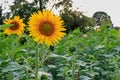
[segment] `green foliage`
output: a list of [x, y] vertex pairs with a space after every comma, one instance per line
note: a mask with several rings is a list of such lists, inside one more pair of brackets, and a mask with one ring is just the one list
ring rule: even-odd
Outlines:
[[[61, 9], [60, 10], [60, 14], [62, 18], [65, 22], [65, 25], [67, 29], [67, 32], [69, 32], [79, 27], [81, 31], [82, 32], [86, 33], [89, 30], [95, 25], [95, 22], [94, 18], [91, 18], [84, 15], [79, 11], [73, 11], [72, 8], [72, 0], [60, 0], [57, 2], [56, 0], [56, 4], [53, 5], [53, 7], [56, 7], [54, 8], [59, 9], [61, 7], [63, 8]], [[48, 0], [35, 0], [31, 3], [27, 2], [29, 1], [23, 0], [16, 0], [12, 3], [15, 5], [11, 5], [10, 8], [11, 11], [7, 13], [3, 14], [6, 18], [13, 16], [18, 15], [21, 17], [19, 18], [24, 18], [24, 23], [27, 24], [29, 23], [27, 23], [31, 14], [38, 11], [39, 10], [46, 9], [46, 4], [50, 4], [47, 2], [51, 2]], [[48, 9], [50, 10], [52, 7], [50, 8]], [[27, 31], [24, 32], [28, 33]]]
[[84, 15], [80, 12], [78, 11], [74, 11], [67, 9], [65, 9], [65, 10], [60, 13], [62, 14], [60, 14], [65, 23], [66, 29], [67, 27], [67, 32], [73, 31], [75, 29], [80, 28], [80, 31], [84, 33], [85, 33], [89, 30], [92, 29], [95, 24], [95, 22], [94, 18], [91, 18]]
[[47, 8], [46, 7], [46, 5], [49, 0], [43, 0], [41, 5], [40, 1], [42, 0], [35, 0], [31, 3], [27, 2], [29, 1], [23, 0], [16, 0], [12, 3], [15, 5], [11, 5], [10, 8], [11, 11], [3, 15], [7, 18], [11, 16], [17, 15], [21, 16], [19, 17], [26, 19], [23, 21], [27, 24], [28, 21], [31, 14], [38, 11], [39, 10], [41, 10], [40, 7], [43, 9]]
[[0, 25], [0, 30], [3, 30], [12, 26], [14, 26], [14, 24], [2, 24], [4, 25]]
[[[120, 32], [119, 30], [111, 29], [108, 27], [111, 25], [105, 23], [100, 29], [102, 31], [98, 32], [91, 30], [91, 29], [94, 25], [94, 19], [88, 17], [77, 11], [73, 11], [69, 9], [72, 5], [71, 4], [72, 0], [60, 0], [56, 5], [56, 7], [63, 6], [64, 10], [60, 13], [64, 21], [65, 19], [65, 24], [67, 29], [70, 30], [63, 40], [61, 40], [59, 44], [54, 46], [46, 47], [44, 44], [39, 46], [38, 51], [40, 52], [39, 54], [40, 58], [39, 56], [40, 61], [38, 65], [40, 65], [39, 69], [39, 73], [38, 76], [43, 80], [72, 80], [72, 76], [74, 76], [76, 80], [119, 80], [120, 70], [120, 45], [119, 47], [120, 41]], [[33, 40], [33, 39], [26, 34], [24, 34], [21, 36], [12, 35], [8, 36], [6, 35], [2, 32], [0, 32], [0, 80], [34, 80], [35, 60], [36, 45], [37, 45]], [[41, 6], [40, 0], [36, 0], [32, 3], [28, 3], [27, 1], [23, 0], [15, 0], [14, 5], [10, 7], [12, 11], [6, 16], [15, 15], [19, 15], [24, 18], [25, 18], [26, 25], [30, 15], [30, 14], [42, 8], [45, 8], [45, 4], [49, 1], [47, 0], [43, 1], [44, 5]], [[13, 26], [11, 25], [1, 25], [0, 30], [3, 30], [8, 27]], [[39, 3], [39, 6], [35, 5]]]
[[[120, 50], [119, 42], [120, 36], [120, 31], [115, 29], [110, 29], [105, 26], [103, 27], [101, 27], [101, 32], [89, 31], [85, 34], [81, 33], [79, 29], [75, 29], [74, 31], [69, 33], [59, 44], [47, 49], [45, 45], [41, 45], [39, 48], [40, 54], [41, 52], [40, 59], [40, 63], [41, 67], [39, 67], [39, 77], [43, 80], [49, 80], [53, 78], [53, 80], [70, 80], [72, 79], [72, 75], [74, 74], [75, 80], [119, 80], [119, 76], [120, 62], [119, 56]], [[35, 59], [35, 48], [36, 44], [33, 40], [32, 38], [25, 34], [21, 36], [17, 37], [19, 36], [13, 35], [7, 36], [1, 32], [0, 35], [0, 80], [10, 80], [8, 79], [15, 80], [32, 80], [34, 79]], [[25, 43], [21, 45], [21, 40], [23, 41], [25, 38]], [[73, 67], [73, 60], [74, 62], [74, 73], [72, 72], [73, 70], [72, 65]], [[75, 56], [72, 55], [74, 54]]]
[[[55, 6], [57, 9], [61, 7], [63, 7], [64, 11], [66, 9], [70, 9], [72, 6], [72, 0], [58, 0], [58, 1], [55, 5]], [[61, 11], [62, 11], [62, 10], [61, 9]]]
[[[111, 80], [118, 80], [116, 79], [118, 78], [114, 79], [116, 75], [114, 71], [118, 70], [120, 62], [119, 64], [119, 58], [116, 58], [116, 56], [119, 56], [119, 41], [120, 37], [119, 31], [118, 31], [114, 29], [109, 30], [108, 28], [103, 30], [101, 31], [103, 32], [99, 32], [89, 31], [86, 35], [88, 36], [83, 36], [85, 35], [78, 33], [80, 34], [76, 34], [78, 35], [71, 33], [60, 43], [59, 47], [56, 47], [55, 52], [61, 55], [65, 55], [66, 58], [69, 59], [69, 63], [72, 60], [72, 53], [69, 52], [69, 48], [71, 48], [71, 46], [75, 46], [76, 50], [75, 51], [77, 55], [76, 63], [76, 70], [80, 71], [80, 77], [84, 78], [82, 79], [85, 80]], [[66, 64], [65, 67], [68, 65], [70, 65], [67, 68], [68, 71], [71, 70], [70, 63]], [[62, 48], [64, 49], [64, 52], [61, 52]], [[65, 69], [66, 73], [68, 72]], [[111, 78], [113, 77], [114, 75], [114, 78]], [[77, 31], [76, 29], [75, 32]], [[78, 75], [77, 73], [76, 75]], [[63, 70], [64, 72], [64, 69]], [[112, 74], [112, 77], [111, 76]], [[86, 77], [83, 77], [84, 76]], [[84, 79], [85, 78], [87, 79]]]
[[3, 11], [1, 4], [0, 6], [0, 24], [4, 23], [3, 22], [2, 10]]
[[94, 17], [96, 21], [96, 25], [103, 26], [107, 24], [111, 24], [112, 22], [110, 16], [106, 13], [101, 11], [97, 11], [99, 12], [95, 12], [93, 15], [93, 19]]

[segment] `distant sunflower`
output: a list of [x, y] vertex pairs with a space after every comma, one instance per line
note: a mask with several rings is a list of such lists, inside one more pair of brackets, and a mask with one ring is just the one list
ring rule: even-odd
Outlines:
[[19, 19], [21, 18], [19, 16], [15, 16], [14, 19], [10, 19], [10, 18], [5, 20], [4, 23], [7, 24], [14, 24], [14, 25], [8, 28], [6, 28], [4, 32], [5, 32], [5, 34], [9, 35], [14, 34], [21, 35], [23, 33], [25, 25], [23, 22], [23, 19]]
[[66, 30], [63, 25], [64, 22], [63, 21], [60, 17], [54, 15], [52, 12], [43, 10], [43, 12], [39, 11], [37, 12], [39, 13], [35, 13], [31, 15], [29, 23], [28, 23], [30, 27], [29, 26], [30, 36], [34, 37], [34, 40], [40, 44], [44, 43], [49, 46], [54, 44], [58, 43], [59, 39], [60, 41], [61, 39], [65, 34], [66, 33], [62, 32]]

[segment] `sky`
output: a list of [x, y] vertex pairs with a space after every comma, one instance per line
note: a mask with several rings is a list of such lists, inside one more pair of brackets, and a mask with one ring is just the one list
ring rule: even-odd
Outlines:
[[110, 17], [111, 15], [111, 19], [115, 27], [116, 26], [120, 26], [120, 9], [119, 11], [120, 5], [120, 0], [73, 0], [74, 2], [73, 7], [75, 8], [73, 9], [79, 8], [79, 10], [84, 12], [85, 15], [92, 17], [93, 14], [98, 11], [102, 11], [106, 12]]
[[[115, 27], [116, 26], [120, 26], [120, 13], [119, 9], [120, 5], [120, 0], [73, 0], [73, 9], [77, 9], [78, 11], [82, 11], [84, 15], [85, 14], [87, 16], [92, 17], [94, 13], [98, 11], [102, 11], [106, 12], [110, 17], [111, 15], [111, 19]], [[7, 1], [9, 2], [5, 4], [3, 8], [6, 8], [6, 5], [8, 8], [8, 3], [10, 4], [12, 4], [12, 1], [14, 0], [9, 0]], [[0, 0], [0, 3], [2, 3], [6, 0]], [[27, 0], [31, 2], [34, 0]], [[7, 8], [6, 11], [8, 11]]]

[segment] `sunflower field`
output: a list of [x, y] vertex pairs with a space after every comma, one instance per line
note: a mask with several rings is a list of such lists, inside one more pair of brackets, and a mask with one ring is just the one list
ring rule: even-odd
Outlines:
[[[74, 11], [70, 13], [71, 10], [69, 9], [71, 0], [68, 0], [69, 4], [64, 0], [55, 5], [56, 7], [60, 7], [61, 4], [64, 5], [64, 12], [62, 12], [59, 16], [53, 13], [52, 8], [51, 9], [51, 10], [46, 9], [43, 4], [48, 4], [46, 3], [50, 0], [43, 1], [39, 0], [35, 0], [34, 3], [29, 3], [23, 0], [23, 4], [21, 6], [19, 10], [19, 3], [22, 2], [21, 0], [17, 4], [17, 0], [13, 3], [15, 4], [11, 6], [11, 13], [10, 13], [4, 16], [6, 17], [1, 17], [0, 30], [0, 80], [119, 80], [120, 70], [120, 30], [113, 28], [110, 27], [110, 24], [106, 23], [100, 27], [96, 29], [93, 28], [94, 20], [93, 18], [89, 18], [79, 12]], [[34, 5], [37, 3], [41, 4], [38, 6], [41, 8], [36, 7], [26, 8]], [[28, 13], [24, 13], [24, 9], [32, 12]], [[23, 10], [23, 14], [18, 12]], [[12, 9], [16, 6], [18, 9]], [[25, 14], [27, 14], [24, 19], [23, 18]], [[8, 15], [12, 13], [12, 16]], [[89, 28], [85, 27], [89, 25]], [[82, 18], [78, 16], [80, 16], [81, 14]], [[14, 10], [18, 10], [19, 11], [14, 11]], [[74, 14], [74, 17], [70, 17], [73, 16]], [[63, 4], [68, 4], [66, 5]]]

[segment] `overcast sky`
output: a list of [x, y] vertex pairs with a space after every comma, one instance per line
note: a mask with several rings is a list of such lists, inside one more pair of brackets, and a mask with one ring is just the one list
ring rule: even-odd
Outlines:
[[109, 15], [110, 15], [113, 22], [114, 26], [120, 26], [120, 9], [119, 11], [120, 5], [120, 0], [73, 0], [74, 2], [73, 6], [75, 7], [73, 8], [77, 8], [78, 6], [79, 10], [80, 10], [86, 13], [83, 14], [87, 14], [86, 15], [91, 17], [96, 11], [103, 11], [107, 13]]
[[[120, 5], [120, 0], [73, 0], [74, 3], [73, 4], [74, 9], [80, 8], [78, 10], [82, 11], [83, 13], [84, 11], [84, 14], [90, 17], [92, 17], [93, 14], [97, 11], [102, 11], [106, 12], [109, 16], [111, 16], [112, 21], [115, 27], [116, 26], [120, 26], [120, 9], [119, 11]], [[8, 0], [10, 4], [13, 0]], [[0, 4], [1, 3], [5, 0], [0, 0]], [[34, 0], [30, 0], [28, 1], [32, 1]], [[6, 8], [6, 5], [5, 6]]]

